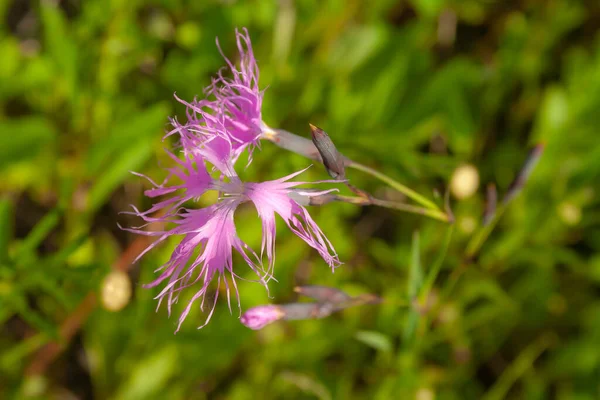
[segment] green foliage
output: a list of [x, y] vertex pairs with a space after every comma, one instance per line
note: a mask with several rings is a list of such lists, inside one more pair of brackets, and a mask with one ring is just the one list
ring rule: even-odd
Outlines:
[[[0, 398], [55, 398], [62, 397], [136, 399], [241, 398], [389, 399], [394, 398], [484, 399], [521, 398], [595, 399], [600, 395], [600, 188], [600, 64], [599, 7], [596, 1], [523, 1], [383, 0], [215, 1], [0, 1], [0, 110]], [[117, 228], [141, 223], [121, 213], [132, 203], [143, 209], [150, 204], [143, 194], [150, 183], [128, 173], [136, 170], [160, 182], [171, 162], [160, 150], [173, 144], [162, 140], [170, 115], [186, 116], [172, 94], [188, 99], [200, 94], [223, 63], [214, 41], [217, 36], [225, 54], [235, 56], [234, 28], [248, 27], [261, 71], [260, 84], [266, 89], [263, 113], [267, 124], [309, 137], [308, 121], [323, 128], [345, 155], [388, 174], [430, 199], [445, 191], [456, 166], [469, 162], [477, 167], [482, 183], [473, 197], [450, 201], [457, 221], [451, 229], [441, 222], [392, 210], [332, 204], [310, 209], [345, 263], [333, 275], [315, 253], [288, 230], [278, 229], [276, 277], [269, 296], [260, 285], [239, 280], [242, 307], [294, 301], [293, 287], [300, 284], [326, 284], [354, 294], [375, 293], [384, 299], [382, 304], [352, 308], [325, 319], [276, 323], [256, 333], [240, 325], [235, 305], [231, 316], [225, 301], [220, 302], [208, 327], [197, 331], [206, 316], [194, 308], [178, 334], [174, 336], [177, 316], [193, 293], [182, 299], [169, 319], [164, 308], [155, 311], [158, 289], [141, 288], [167, 259], [175, 243], [167, 243], [132, 267], [124, 254], [135, 238]], [[529, 146], [543, 141], [546, 150], [522, 193], [508, 207], [473, 259], [464, 252], [473, 235], [481, 229], [486, 183], [495, 182], [501, 199], [525, 160]], [[309, 165], [309, 161], [265, 142], [243, 177], [256, 180], [277, 178]], [[132, 301], [120, 312], [109, 312], [99, 297], [104, 277], [124, 259], [133, 283]], [[260, 226], [252, 209], [241, 209], [236, 218], [241, 236], [252, 246], [260, 245]], [[358, 170], [346, 171], [352, 184], [384, 198], [395, 194]], [[306, 171], [306, 180], [328, 179], [322, 166]], [[57, 351], [49, 368], [36, 369], [52, 351]], [[242, 266], [238, 273], [251, 278]]]

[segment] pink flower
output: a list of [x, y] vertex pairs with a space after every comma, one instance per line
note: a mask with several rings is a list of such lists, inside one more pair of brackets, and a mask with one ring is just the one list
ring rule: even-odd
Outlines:
[[248, 310], [241, 316], [240, 320], [242, 324], [251, 329], [256, 330], [262, 329], [263, 327], [284, 317], [286, 315], [279, 306], [273, 305], [265, 305], [254, 307]]
[[[275, 213], [283, 218], [289, 228], [310, 246], [316, 250], [332, 269], [341, 264], [332, 245], [312, 218], [304, 206], [310, 205], [310, 198], [329, 193], [338, 189], [330, 189], [322, 191], [296, 189], [296, 187], [310, 182], [289, 182], [289, 180], [304, 172], [308, 168], [275, 180], [255, 183], [251, 182], [243, 183], [235, 173], [230, 163], [215, 165], [222, 174], [228, 176], [230, 180], [226, 182], [215, 182], [213, 186], [227, 198], [238, 198], [242, 202], [250, 200], [254, 205], [262, 222], [262, 237], [261, 258], [266, 253], [269, 263], [268, 274], [271, 276], [275, 260], [275, 238], [276, 234]], [[314, 183], [337, 182], [335, 181], [320, 181]]]
[[[303, 170], [276, 180], [253, 183], [242, 183], [234, 168], [234, 164], [244, 150], [251, 152], [258, 142], [265, 126], [261, 118], [262, 93], [258, 88], [258, 69], [246, 29], [242, 33], [235, 31], [240, 55], [239, 69], [226, 59], [231, 78], [227, 78], [220, 72], [206, 91], [209, 99], [189, 103], [178, 99], [187, 106], [187, 123], [181, 124], [175, 119], [170, 120], [174, 129], [166, 135], [179, 133], [183, 156], [183, 160], [168, 152], [178, 166], [168, 170], [167, 178], [160, 184], [148, 179], [154, 187], [144, 193], [150, 198], [165, 197], [143, 212], [134, 207], [131, 213], [139, 217], [147, 224], [126, 230], [139, 234], [157, 237], [156, 241], [145, 249], [138, 259], [172, 236], [180, 236], [181, 240], [170, 257], [169, 261], [159, 268], [160, 276], [144, 287], [165, 285], [157, 297], [160, 305], [165, 300], [169, 314], [183, 290], [194, 286], [196, 291], [179, 317], [177, 332], [196, 301], [200, 300], [200, 308], [204, 310], [206, 295], [212, 282], [216, 280], [217, 289], [223, 283], [231, 311], [230, 294], [234, 292], [240, 305], [236, 280], [239, 276], [233, 269], [233, 250], [237, 251], [265, 287], [273, 275], [275, 259], [276, 214], [283, 218], [289, 228], [310, 246], [315, 249], [332, 269], [341, 264], [331, 244], [305, 208], [312, 198], [335, 190], [316, 191], [296, 188], [308, 182], [289, 182]], [[262, 221], [262, 243], [260, 256], [238, 237], [233, 217], [238, 206], [245, 202], [253, 202]], [[208, 190], [219, 191], [220, 197], [216, 204], [200, 209], [184, 208], [185, 204], [197, 200]], [[154, 222], [172, 223], [170, 230], [148, 231], [143, 228]], [[218, 297], [217, 290], [206, 320], [202, 327], [210, 320]], [[266, 252], [267, 268], [262, 267]]]
[[[147, 180], [155, 187], [144, 192], [147, 197], [152, 198], [172, 194], [172, 197], [166, 199], [155, 204], [148, 210], [141, 214], [134, 206], [135, 214], [145, 215], [152, 214], [160, 210], [168, 215], [187, 201], [201, 197], [210, 186], [212, 179], [208, 172], [204, 163], [199, 155], [190, 154], [183, 161], [170, 152], [165, 150], [170, 157], [176, 162], [177, 167], [168, 169], [169, 173], [161, 186], [145, 175], [133, 172]], [[173, 177], [179, 178], [182, 182], [181, 184], [164, 187], [164, 185]], [[184, 193], [176, 194], [179, 189], [184, 189]]]
[[[211, 282], [217, 277], [217, 288], [222, 280], [226, 288], [228, 302], [230, 307], [230, 292], [233, 288], [237, 296], [236, 274], [233, 270], [232, 251], [234, 249], [241, 254], [244, 260], [259, 277], [260, 281], [267, 285], [261, 274], [260, 259], [237, 235], [233, 217], [239, 201], [235, 199], [226, 199], [216, 204], [206, 208], [195, 210], [185, 209], [179, 213], [180, 220], [174, 221], [177, 226], [169, 231], [153, 232], [149, 234], [159, 236], [158, 240], [146, 249], [145, 253], [172, 235], [183, 235], [183, 239], [176, 247], [169, 261], [160, 268], [162, 272], [158, 278], [143, 287], [150, 288], [167, 281], [166, 285], [157, 297], [160, 304], [166, 297], [168, 311], [170, 316], [172, 305], [177, 302], [182, 290], [192, 286], [198, 285], [199, 289], [191, 299], [179, 318], [176, 333], [197, 299], [201, 299], [200, 309], [204, 309], [205, 296]], [[217, 292], [205, 323], [201, 327], [210, 321], [218, 296]], [[197, 248], [201, 251], [194, 255]]]
[[287, 182], [307, 169], [305, 169], [276, 180], [254, 183], [246, 183], [244, 189], [244, 195], [252, 201], [262, 221], [263, 236], [261, 254], [266, 250], [270, 271], [273, 267], [275, 259], [275, 238], [276, 234], [275, 213], [283, 218], [288, 227], [299, 237], [316, 250], [332, 269], [338, 266], [340, 262], [334, 250], [332, 245], [312, 218], [304, 206], [309, 204], [311, 197], [318, 196], [336, 190], [314, 191], [301, 190], [293, 188], [308, 182]]
[[[243, 183], [236, 174], [231, 160], [225, 156], [232, 151], [225, 146], [219, 147], [199, 147], [182, 161], [177, 159], [178, 168], [171, 169], [166, 181], [145, 193], [150, 197], [165, 195], [170, 197], [155, 204], [148, 211], [140, 212], [135, 206], [133, 214], [138, 216], [148, 223], [159, 221], [173, 223], [174, 227], [168, 230], [148, 232], [141, 227], [126, 229], [136, 233], [159, 238], [141, 254], [138, 259], [171, 236], [182, 236], [169, 261], [158, 269], [161, 273], [157, 279], [144, 286], [150, 288], [166, 282], [165, 286], [157, 297], [160, 305], [165, 298], [169, 314], [173, 304], [177, 302], [182, 291], [193, 286], [198, 288], [179, 318], [177, 332], [196, 300], [200, 300], [200, 308], [204, 309], [207, 291], [212, 281], [217, 280], [217, 288], [222, 282], [225, 286], [229, 305], [231, 290], [235, 292], [240, 307], [236, 278], [240, 277], [233, 270], [232, 256], [233, 250], [237, 251], [265, 287], [272, 277], [275, 259], [275, 214], [280, 215], [291, 230], [319, 253], [331, 268], [338, 266], [340, 262], [332, 246], [304, 206], [310, 204], [310, 198], [336, 190], [314, 191], [295, 188], [307, 182], [288, 182], [304, 170], [276, 180], [256, 183]], [[262, 221], [263, 231], [262, 249], [260, 257], [238, 237], [234, 222], [234, 214], [238, 206], [250, 200], [255, 206]], [[196, 199], [208, 190], [217, 190], [222, 194], [217, 203], [202, 209], [180, 208], [185, 201]], [[205, 162], [211, 163], [220, 178], [215, 178], [208, 173]], [[205, 326], [212, 316], [218, 295], [217, 291], [205, 323], [201, 327]], [[162, 209], [165, 213], [163, 217], [152, 217], [148, 215]], [[171, 178], [179, 178], [183, 183], [169, 185]], [[264, 268], [262, 262], [265, 251], [269, 266]]]
[[230, 60], [225, 57], [217, 40], [217, 46], [227, 64], [226, 70], [228, 77], [221, 70], [213, 80], [211, 85], [204, 90], [207, 98], [188, 102], [175, 96], [177, 100], [187, 107], [187, 122], [183, 125], [172, 119], [173, 129], [168, 135], [175, 133], [188, 138], [187, 142], [182, 144], [186, 151], [193, 151], [194, 147], [217, 131], [225, 132], [231, 142], [234, 161], [247, 147], [251, 157], [253, 148], [259, 145], [260, 138], [265, 126], [263, 122], [261, 113], [263, 93], [258, 86], [259, 72], [247, 29], [243, 28], [242, 32], [236, 31], [236, 38], [239, 55], [239, 67], [235, 66]]

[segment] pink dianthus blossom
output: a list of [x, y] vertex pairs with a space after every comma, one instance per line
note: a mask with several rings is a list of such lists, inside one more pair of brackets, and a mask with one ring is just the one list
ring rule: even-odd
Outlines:
[[[233, 168], [233, 146], [228, 136], [222, 131], [215, 131], [213, 136], [184, 156], [184, 160], [177, 159], [177, 167], [170, 170], [166, 180], [160, 185], [153, 182], [154, 188], [145, 192], [150, 197], [165, 195], [170, 197], [156, 203], [148, 211], [140, 212], [135, 206], [133, 214], [138, 216], [148, 223], [159, 221], [174, 223], [174, 227], [168, 230], [148, 232], [141, 227], [127, 229], [133, 232], [159, 238], [140, 255], [138, 259], [162, 242], [174, 235], [183, 237], [167, 263], [160, 267], [161, 276], [144, 287], [154, 287], [166, 281], [165, 286], [158, 296], [159, 304], [166, 299], [167, 307], [170, 315], [172, 304], [177, 302], [182, 290], [192, 286], [199, 288], [180, 316], [177, 331], [190, 311], [194, 302], [200, 298], [200, 309], [204, 308], [205, 297], [211, 282], [217, 278], [217, 287], [223, 280], [230, 305], [230, 289], [234, 290], [240, 307], [236, 280], [239, 276], [234, 271], [232, 258], [234, 248], [258, 277], [258, 281], [265, 285], [272, 278], [275, 258], [275, 214], [280, 215], [292, 231], [318, 252], [331, 268], [338, 266], [340, 262], [332, 246], [304, 206], [310, 204], [310, 198], [335, 190], [314, 191], [295, 188], [308, 182], [292, 182], [288, 181], [304, 171], [300, 171], [276, 180], [253, 183], [243, 183]], [[263, 237], [260, 257], [238, 237], [234, 222], [234, 213], [239, 205], [248, 201], [253, 203], [262, 221]], [[198, 198], [208, 190], [216, 190], [222, 195], [214, 205], [199, 209], [181, 208], [184, 202]], [[204, 326], [212, 316], [218, 293], [215, 298]], [[163, 217], [152, 217], [148, 215], [160, 210], [164, 211]], [[268, 268], [263, 268], [262, 259], [266, 252]], [[178, 178], [183, 183], [173, 184], [170, 178]], [[213, 169], [207, 169], [207, 164], [212, 165]], [[212, 174], [207, 170], [215, 170]]]
[[239, 56], [239, 68], [224, 55], [217, 39], [217, 46], [227, 64], [212, 81], [211, 85], [205, 89], [206, 98], [189, 102], [175, 96], [177, 100], [186, 106], [187, 122], [183, 124], [178, 123], [176, 119], [172, 120], [173, 129], [169, 134], [177, 133], [188, 138], [189, 147], [182, 143], [185, 151], [192, 151], [199, 143], [203, 142], [216, 130], [224, 131], [231, 143], [234, 161], [247, 148], [251, 158], [253, 148], [258, 146], [263, 131], [266, 127], [262, 120], [262, 108], [263, 92], [258, 87], [259, 71], [247, 30], [243, 27], [242, 32], [236, 31], [236, 39]]

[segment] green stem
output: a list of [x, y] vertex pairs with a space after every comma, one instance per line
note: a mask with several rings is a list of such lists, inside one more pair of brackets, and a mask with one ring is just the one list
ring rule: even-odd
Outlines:
[[485, 242], [495, 227], [504, 212], [506, 207], [502, 205], [497, 208], [494, 216], [490, 222], [482, 227], [472, 238], [469, 242], [466, 249], [466, 254], [467, 258], [471, 259], [477, 254], [481, 247]]
[[443, 244], [438, 256], [428, 275], [421, 289], [420, 299], [423, 304], [426, 300], [441, 269], [442, 264], [445, 259], [454, 230], [454, 223], [448, 227], [445, 235]]
[[398, 182], [392, 178], [374, 169], [359, 163], [352, 161], [350, 161], [347, 166], [364, 172], [386, 183], [393, 188], [430, 210], [440, 210], [438, 206], [433, 202], [404, 185]]
[[541, 336], [518, 355], [511, 365], [506, 368], [500, 377], [482, 398], [485, 400], [498, 400], [505, 399], [511, 388], [528, 370], [532, 369], [534, 363], [546, 349], [556, 342], [556, 337], [550, 333], [546, 333]]
[[[274, 129], [269, 127], [263, 123], [263, 131], [262, 138], [270, 141], [279, 147], [284, 149], [304, 156], [322, 163], [321, 156], [311, 140], [281, 129]], [[345, 167], [353, 168], [364, 172], [384, 182], [401, 193], [428, 209], [440, 212], [440, 208], [432, 201], [428, 199], [390, 177], [374, 169], [351, 160], [343, 155]], [[448, 221], [446, 216], [444, 221]]]
[[383, 200], [372, 198], [357, 197], [351, 196], [336, 195], [335, 199], [339, 201], [363, 206], [372, 205], [393, 209], [415, 214], [422, 215], [444, 222], [449, 222], [449, 219], [447, 215], [441, 211], [437, 210], [433, 210], [412, 205], [390, 201]]

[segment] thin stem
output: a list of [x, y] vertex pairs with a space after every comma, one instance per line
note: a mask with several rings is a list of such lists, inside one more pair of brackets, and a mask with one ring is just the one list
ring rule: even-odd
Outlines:
[[415, 214], [427, 216], [431, 218], [445, 222], [449, 222], [448, 216], [444, 213], [438, 210], [433, 210], [407, 204], [373, 198], [369, 198], [349, 196], [335, 195], [333, 199], [344, 202], [363, 206], [372, 205], [393, 209]]
[[448, 280], [448, 283], [444, 289], [441, 297], [448, 298], [461, 277], [467, 269], [469, 264], [479, 251], [495, 227], [506, 208], [505, 204], [497, 208], [494, 214], [490, 218], [488, 222], [484, 222], [483, 227], [476, 232], [468, 243], [465, 252], [465, 259], [463, 263], [459, 268], [455, 269]]
[[533, 368], [535, 362], [547, 348], [553, 345], [556, 341], [556, 336], [551, 333], [544, 333], [518, 355], [511, 365], [507, 367], [499, 378], [489, 390], [482, 398], [486, 400], [499, 400], [504, 399], [509, 392], [512, 386], [528, 371]]
[[466, 251], [466, 255], [470, 260], [475, 256], [490, 235], [503, 213], [514, 198], [516, 198], [523, 189], [535, 167], [542, 155], [544, 150], [544, 144], [538, 142], [530, 152], [523, 166], [519, 172], [516, 178], [511, 184], [507, 193], [506, 193], [501, 205], [495, 210], [495, 214], [487, 221], [491, 211], [495, 208], [497, 192], [494, 186], [489, 191], [488, 200], [490, 203], [490, 211], [486, 211], [486, 215], [484, 218], [484, 226], [476, 233], [468, 244]]
[[466, 255], [468, 259], [472, 259], [476, 255], [491, 233], [495, 227], [506, 208], [506, 205], [500, 205], [496, 210], [495, 214], [488, 223], [483, 226], [472, 238], [469, 242], [466, 249]]
[[[265, 125], [263, 127], [263, 138], [272, 142], [281, 148], [304, 156], [322, 163], [322, 159], [317, 149], [314, 145], [311, 140], [281, 129], [273, 129]], [[342, 155], [345, 167], [353, 168], [364, 172], [384, 182], [401, 193], [428, 209], [441, 212], [439, 207], [432, 201], [390, 177], [372, 168], [354, 161]], [[448, 221], [448, 217], [444, 217], [444, 221]]]
[[388, 176], [372, 168], [362, 164], [349, 160], [350, 161], [347, 166], [364, 172], [386, 183], [393, 188], [402, 193], [416, 202], [429, 209], [439, 211], [439, 207], [433, 202], [411, 189]]
[[454, 225], [450, 225], [447, 230], [441, 250], [435, 262], [427, 276], [425, 281], [421, 289], [420, 299], [422, 304], [425, 302], [441, 269], [441, 267], [446, 256], [453, 233], [454, 229]]

